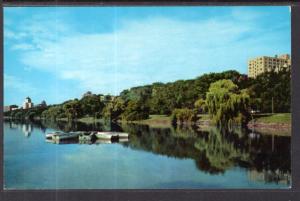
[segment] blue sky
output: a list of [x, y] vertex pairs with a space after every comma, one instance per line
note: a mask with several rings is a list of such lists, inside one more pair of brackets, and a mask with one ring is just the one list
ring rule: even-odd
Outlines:
[[45, 100], [49, 104], [59, 103], [69, 99], [80, 98], [83, 93], [89, 90], [95, 93], [99, 93], [116, 95], [123, 90], [134, 86], [149, 84], [156, 82], [167, 82], [182, 79], [190, 79], [209, 72], [218, 72], [230, 69], [235, 69], [242, 73], [247, 73], [247, 59], [262, 55], [273, 55], [291, 52], [291, 27], [289, 7], [283, 6], [263, 7], [10, 7], [4, 8], [4, 105], [21, 104], [26, 96], [30, 96], [35, 104]]

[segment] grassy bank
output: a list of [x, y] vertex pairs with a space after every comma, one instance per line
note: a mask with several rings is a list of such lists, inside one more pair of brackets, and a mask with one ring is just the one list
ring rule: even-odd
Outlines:
[[[84, 118], [80, 118], [72, 121], [82, 122], [87, 124], [96, 123], [102, 122], [104, 121], [103, 119], [99, 119], [92, 117], [82, 117]], [[66, 118], [58, 118], [60, 119], [56, 119], [59, 121], [70, 121]]]
[[255, 121], [251, 121], [247, 124], [249, 129], [253, 129], [263, 134], [275, 135], [286, 136], [290, 136], [291, 134], [291, 113], [279, 113], [275, 114], [261, 114], [255, 115], [253, 116], [254, 120]]
[[[167, 127], [171, 126], [171, 117], [167, 115], [150, 115], [148, 119], [135, 121], [130, 121], [131, 123], [144, 124], [154, 127]], [[204, 124], [207, 125], [211, 122], [210, 117], [208, 114], [200, 114], [202, 115], [198, 115], [200, 124]], [[125, 121], [119, 121], [122, 122], [127, 122]]]
[[[150, 115], [148, 119], [135, 121], [130, 121], [130, 123], [143, 124], [150, 125], [148, 126], [155, 127], [167, 127], [171, 126], [171, 120], [170, 116], [164, 115]], [[126, 121], [119, 121], [122, 122], [128, 122]]]
[[279, 113], [277, 114], [263, 114], [253, 115], [253, 117], [255, 121], [255, 123], [263, 123], [267, 124], [274, 123], [291, 124], [291, 113]]

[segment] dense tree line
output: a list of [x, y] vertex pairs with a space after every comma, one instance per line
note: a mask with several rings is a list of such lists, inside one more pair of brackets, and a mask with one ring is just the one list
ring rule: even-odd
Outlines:
[[245, 75], [233, 70], [217, 73], [209, 73], [190, 80], [179, 80], [174, 82], [164, 83], [155, 83], [148, 85], [135, 87], [122, 91], [119, 96], [100, 95], [93, 94], [89, 92], [80, 99], [69, 100], [61, 104], [48, 106], [43, 108], [34, 108], [26, 110], [18, 110], [6, 112], [4, 116], [9, 116], [13, 118], [41, 118], [52, 119], [65, 118], [71, 120], [84, 117], [105, 118], [113, 121], [122, 119], [131, 121], [145, 119], [151, 114], [161, 114], [172, 115], [174, 121], [195, 121], [195, 113], [209, 113], [214, 117], [217, 122], [221, 122], [224, 117], [228, 120], [238, 118], [243, 122], [247, 109], [257, 110], [268, 113], [272, 112], [290, 112], [290, 104], [291, 96], [290, 81], [291, 75], [289, 69], [278, 72], [270, 72], [259, 75], [256, 79], [249, 78]]

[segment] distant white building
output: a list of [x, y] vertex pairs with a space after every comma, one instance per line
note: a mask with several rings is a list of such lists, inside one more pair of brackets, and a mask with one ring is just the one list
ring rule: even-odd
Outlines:
[[11, 111], [18, 109], [18, 106], [16, 105], [11, 105], [9, 106], [4, 106], [4, 112]]
[[35, 105], [35, 107], [47, 107], [46, 101], [44, 100], [39, 104]]
[[30, 98], [31, 97], [27, 97], [26, 99], [25, 97], [25, 100], [23, 104], [23, 109], [28, 109], [33, 107], [33, 104]]

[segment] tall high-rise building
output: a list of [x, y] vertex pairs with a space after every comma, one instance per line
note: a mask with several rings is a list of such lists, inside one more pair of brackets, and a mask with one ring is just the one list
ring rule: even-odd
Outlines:
[[274, 57], [263, 56], [248, 60], [248, 76], [254, 78], [260, 74], [267, 72], [273, 71], [277, 72], [284, 68], [290, 68], [291, 66], [291, 59], [289, 54], [278, 55], [280, 56], [275, 55]]

